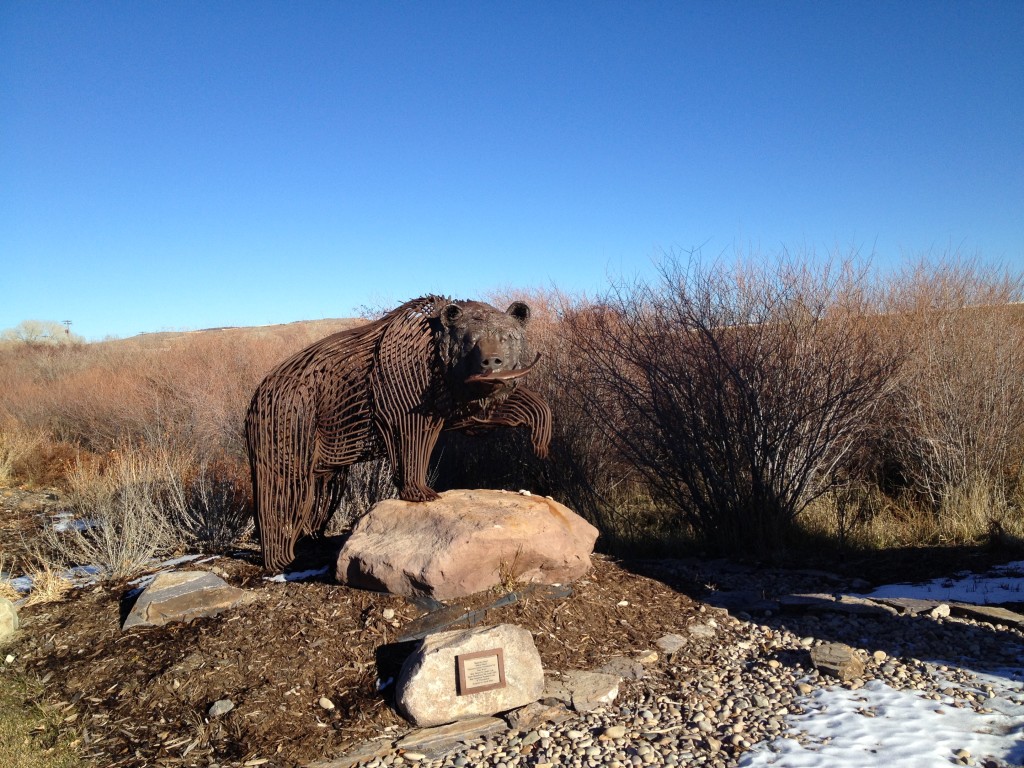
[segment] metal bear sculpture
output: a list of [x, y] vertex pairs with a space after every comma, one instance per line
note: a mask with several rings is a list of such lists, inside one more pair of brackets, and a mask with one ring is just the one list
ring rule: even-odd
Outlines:
[[295, 544], [301, 536], [321, 536], [343, 495], [349, 465], [386, 455], [392, 467], [402, 500], [429, 501], [438, 496], [426, 483], [429, 458], [442, 430], [528, 426], [535, 453], [546, 458], [551, 435], [551, 410], [540, 396], [518, 384], [537, 362], [526, 364], [526, 326], [531, 312], [526, 304], [515, 301], [504, 313], [484, 303], [429, 296], [409, 301], [374, 322], [324, 338], [291, 357], [269, 373], [255, 391], [246, 416], [245, 432], [252, 477], [256, 526], [266, 568], [280, 570], [293, 563]]

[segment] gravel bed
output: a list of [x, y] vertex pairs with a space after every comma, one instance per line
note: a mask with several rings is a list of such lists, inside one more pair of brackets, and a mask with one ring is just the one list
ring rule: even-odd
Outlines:
[[[616, 704], [554, 724], [543, 724], [525, 731], [512, 731], [466, 745], [436, 760], [410, 751], [374, 758], [358, 764], [367, 768], [413, 765], [429, 768], [547, 766], [627, 768], [631, 766], [733, 766], [754, 744], [779, 737], [788, 730], [786, 717], [804, 712], [800, 702], [822, 686], [841, 686], [855, 691], [870, 680], [880, 680], [894, 689], [912, 690], [939, 703], [987, 714], [993, 688], [959, 663], [981, 671], [1019, 664], [1024, 655], [1024, 634], [1017, 629], [967, 619], [893, 616], [886, 618], [839, 615], [766, 616], [745, 620], [714, 611], [721, 634], [730, 640], [712, 646], [698, 668], [687, 666], [686, 650], [659, 662], [642, 681], [626, 682]], [[865, 662], [864, 676], [843, 683], [819, 673], [810, 665], [809, 648], [835, 640], [854, 646]], [[927, 657], [949, 659], [948, 664], [926, 662]], [[1003, 765], [989, 761], [987, 768]]]

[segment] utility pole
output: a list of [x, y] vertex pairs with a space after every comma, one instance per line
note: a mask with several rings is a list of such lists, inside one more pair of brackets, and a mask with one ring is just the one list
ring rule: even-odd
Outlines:
[[70, 335], [70, 328], [72, 324], [72, 320], [65, 320], [61, 322], [66, 326], [66, 330], [65, 331], [66, 335]]

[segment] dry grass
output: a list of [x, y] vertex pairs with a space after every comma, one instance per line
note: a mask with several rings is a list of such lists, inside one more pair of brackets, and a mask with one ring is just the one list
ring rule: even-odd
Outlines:
[[59, 570], [48, 564], [37, 570], [27, 573], [32, 582], [32, 588], [25, 605], [31, 605], [56, 602], [62, 599], [72, 587], [71, 582], [64, 577]]
[[801, 519], [801, 528], [812, 535], [848, 548], [861, 551], [901, 549], [919, 547], [993, 545], [1013, 551], [1024, 552], [1024, 517], [1020, 513], [1022, 498], [1009, 503], [994, 503], [989, 489], [982, 480], [968, 485], [943, 499], [943, 507], [938, 511], [915, 502], [910, 497], [893, 498], [872, 487], [860, 487], [851, 491], [830, 494], [811, 505]]
[[0, 577], [5, 577], [0, 579], [0, 599], [5, 599], [13, 601], [20, 599], [21, 595], [6, 579], [5, 576], [13, 572], [13, 564], [8, 562], [7, 555], [0, 550]]
[[69, 736], [61, 731], [61, 715], [57, 708], [40, 704], [39, 700], [42, 695], [41, 686], [5, 668], [0, 674], [0, 764], [8, 768], [70, 768], [81, 765], [81, 760]]

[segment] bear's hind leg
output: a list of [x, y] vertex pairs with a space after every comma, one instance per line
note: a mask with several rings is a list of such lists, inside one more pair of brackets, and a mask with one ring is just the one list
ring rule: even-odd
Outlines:
[[342, 467], [335, 470], [317, 473], [314, 480], [314, 499], [310, 517], [306, 526], [302, 530], [302, 535], [322, 538], [325, 534], [331, 519], [339, 506], [344, 494], [349, 472], [349, 467]]

